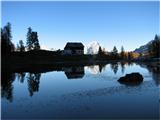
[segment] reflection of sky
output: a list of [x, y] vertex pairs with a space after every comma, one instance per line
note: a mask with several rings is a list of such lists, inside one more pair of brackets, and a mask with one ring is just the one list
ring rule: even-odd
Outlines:
[[107, 50], [111, 50], [115, 44], [119, 50], [122, 44], [126, 50], [133, 50], [137, 47], [146, 43], [150, 40], [153, 39], [155, 34], [158, 33], [158, 2], [133, 2], [128, 1], [124, 2], [2, 2], [2, 26], [4, 26], [7, 22], [11, 22], [12, 26], [13, 38], [13, 42], [16, 43], [21, 39], [26, 41], [26, 36], [27, 28], [30, 26], [39, 33], [39, 38], [41, 45], [45, 48], [63, 49], [67, 41], [83, 42], [86, 45], [93, 41], [97, 41]]

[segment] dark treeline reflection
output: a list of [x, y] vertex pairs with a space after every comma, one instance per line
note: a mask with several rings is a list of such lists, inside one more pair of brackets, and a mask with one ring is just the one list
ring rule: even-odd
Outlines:
[[124, 74], [125, 70], [125, 62], [122, 62], [120, 63], [121, 69], [122, 74]]
[[40, 81], [41, 73], [29, 73], [27, 77], [28, 87], [29, 92], [30, 96], [33, 96], [34, 92], [38, 92], [39, 91], [39, 87]]
[[112, 63], [110, 64], [112, 71], [113, 69], [114, 74], [116, 74], [118, 70], [118, 63]]
[[18, 79], [20, 82], [21, 83], [23, 83], [26, 75], [26, 73], [22, 72], [18, 73], [16, 75]]
[[125, 70], [125, 67], [128, 66], [133, 66], [133, 63], [131, 62], [127, 62], [124, 61], [120, 62], [114, 62], [110, 64], [110, 68], [111, 68], [114, 74], [117, 74], [118, 69], [121, 69], [121, 73], [124, 74]]
[[19, 73], [16, 73], [17, 78], [20, 83], [24, 83], [25, 78], [26, 78], [28, 85], [28, 89], [30, 97], [31, 96], [33, 96], [34, 92], [38, 92], [39, 88], [40, 79], [41, 75], [41, 73], [29, 73], [27, 74], [23, 72]]
[[3, 72], [2, 70], [2, 73], [1, 80], [2, 78], [1, 83], [1, 94], [2, 98], [5, 98], [11, 102], [12, 102], [13, 98], [13, 84], [12, 84], [15, 79], [15, 77], [16, 77], [14, 73], [8, 72]]
[[99, 70], [100, 74], [104, 69], [105, 71], [105, 65], [104, 64], [100, 64], [99, 66]]
[[159, 63], [154, 63], [156, 64], [140, 64], [141, 67], [147, 68], [147, 70], [148, 70], [151, 75], [152, 73], [152, 77], [155, 82], [155, 83], [157, 86], [160, 85], [160, 65], [157, 64]]
[[[1, 96], [11, 102], [13, 101], [13, 88], [14, 90], [13, 82], [16, 80], [20, 82], [21, 83], [27, 83], [28, 87], [29, 96], [32, 97], [36, 91], [37, 92], [38, 92], [40, 88], [39, 88], [41, 76], [42, 73], [47, 72], [48, 72], [45, 68], [43, 72], [36, 72], [36, 70], [33, 74], [33, 72], [17, 72], [13, 71], [5, 70], [2, 69], [1, 92]], [[53, 70], [50, 69], [50, 71], [63, 71], [66, 76], [67, 79], [81, 79], [83, 78], [85, 74], [85, 70], [84, 67], [86, 66], [72, 66], [68, 67], [67, 66], [63, 67], [57, 67], [57, 70], [55, 66]], [[147, 69], [152, 76], [153, 80], [154, 80], [156, 85], [159, 85], [160, 83], [160, 66], [159, 66], [156, 64], [147, 63], [149, 64], [136, 63], [142, 67]], [[115, 62], [110, 64], [110, 67], [114, 74], [116, 75], [116, 74], [119, 68], [120, 69], [122, 74], [124, 74], [126, 66], [132, 66], [133, 64], [134, 63], [122, 62], [115, 63], [117, 62]], [[92, 70], [96, 73], [103, 73], [103, 72], [106, 68], [106, 64], [101, 64], [97, 65], [87, 66], [92, 72]]]

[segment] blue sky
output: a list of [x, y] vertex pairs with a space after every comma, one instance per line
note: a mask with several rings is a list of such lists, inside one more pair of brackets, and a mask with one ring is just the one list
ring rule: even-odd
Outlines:
[[125, 50], [133, 50], [141, 45], [142, 45], [154, 38], [155, 34], [159, 34], [159, 3], [157, 2], [120, 2], [63, 2], [50, 2], [35, 2], [31, 1], [25, 2], [11, 2], [2, 2], [2, 27], [9, 21], [12, 25], [12, 30], [13, 42], [16, 43], [21, 39], [26, 41], [26, 35], [28, 27], [32, 27], [33, 31], [37, 31], [38, 32], [40, 44], [44, 47], [58, 49], [63, 49], [67, 41], [74, 42], [82, 42], [86, 47], [90, 42], [95, 41], [99, 42], [101, 46], [107, 48], [105, 49], [111, 51], [115, 44], [119, 50], [123, 44]]

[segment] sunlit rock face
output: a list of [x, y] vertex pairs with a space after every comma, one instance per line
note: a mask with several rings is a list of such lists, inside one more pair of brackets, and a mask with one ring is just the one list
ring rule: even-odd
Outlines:
[[148, 48], [152, 43], [154, 40], [151, 40], [151, 41], [144, 45], [140, 46], [140, 47], [135, 49], [134, 52], [144, 54], [148, 52]]
[[87, 67], [88, 71], [92, 74], [98, 74], [99, 72], [99, 65], [95, 65], [93, 66], [89, 66]]
[[97, 54], [100, 46], [98, 42], [94, 41], [90, 43], [87, 47], [87, 54]]

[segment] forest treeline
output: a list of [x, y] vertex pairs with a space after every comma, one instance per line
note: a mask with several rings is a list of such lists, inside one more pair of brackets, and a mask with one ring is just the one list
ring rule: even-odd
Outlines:
[[[18, 41], [20, 42], [15, 45], [12, 41], [12, 36], [11, 25], [12, 24], [8, 23], [2, 28], [1, 29], [1, 49], [2, 57], [9, 56], [13, 53], [15, 54], [15, 50], [16, 52], [20, 52], [22, 54], [28, 52], [33, 51], [37, 52], [38, 50], [40, 54], [40, 51], [42, 51], [40, 45], [38, 37], [38, 32], [32, 30], [31, 26], [30, 28], [29, 26], [26, 37], [26, 41], [24, 43], [24, 40], [20, 40]], [[155, 36], [155, 37], [151, 44], [148, 46], [148, 50], [146, 54], [144, 55], [140, 53], [131, 52], [125, 51], [124, 47], [122, 45], [121, 50], [119, 53], [118, 51], [116, 47], [117, 46], [114, 46], [112, 51], [108, 52], [100, 47], [99, 48], [98, 54], [95, 56], [99, 59], [105, 60], [110, 59], [115, 59], [113, 60], [121, 59], [128, 60], [140, 58], [159, 58], [160, 44], [160, 36], [156, 35]], [[56, 53], [56, 55], [62, 55], [61, 52], [61, 50], [58, 50], [53, 52], [54, 53]], [[46, 54], [46, 52], [50, 52], [52, 51], [45, 51]]]
[[38, 38], [38, 33], [34, 31], [33, 32], [31, 27], [28, 28], [28, 30], [26, 40], [26, 46], [25, 43], [24, 44], [23, 40], [19, 40], [19, 44], [18, 42], [16, 46], [15, 45], [12, 41], [11, 26], [10, 22], [9, 24], [8, 22], [7, 25], [2, 28], [1, 29], [1, 45], [2, 47], [1, 52], [2, 50], [2, 55], [7, 55], [14, 51], [16, 51], [23, 52], [33, 50], [40, 50], [40, 46]]

